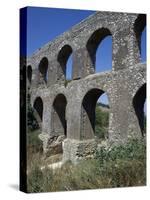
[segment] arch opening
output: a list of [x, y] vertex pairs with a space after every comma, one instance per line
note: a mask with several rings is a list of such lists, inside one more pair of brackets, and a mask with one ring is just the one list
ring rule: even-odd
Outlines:
[[72, 80], [73, 77], [72, 76], [73, 71], [72, 70], [72, 66], [73, 62], [72, 61], [72, 53], [71, 53], [68, 59], [66, 67], [66, 79], [68, 82]]
[[[81, 126], [82, 124], [81, 135], [81, 139], [89, 139], [95, 137], [96, 137], [101, 140], [106, 139], [108, 136], [109, 116], [109, 108], [107, 95], [103, 90], [97, 89], [91, 89], [84, 97], [82, 103]], [[100, 100], [103, 99], [102, 101]]]
[[41, 76], [45, 83], [47, 83], [48, 77], [48, 59], [46, 57], [42, 58], [42, 60], [40, 62], [39, 67], [39, 71]]
[[139, 53], [141, 57], [140, 60], [143, 62], [147, 61], [146, 60], [146, 15], [144, 14], [139, 14], [137, 18], [134, 25], [134, 29], [136, 37], [136, 41], [137, 39]]
[[138, 119], [139, 127], [140, 127], [142, 136], [145, 134], [146, 128], [146, 112], [145, 112], [146, 110], [144, 109], [144, 105], [146, 105], [146, 84], [144, 84], [137, 92], [134, 97], [133, 100], [133, 104], [137, 118]]
[[60, 71], [58, 77], [59, 80], [62, 76], [64, 80], [71, 80], [72, 78], [72, 51], [73, 53], [71, 46], [67, 45], [66, 45], [63, 47], [62, 48], [59, 53], [58, 56], [57, 60], [58, 60], [60, 67]]
[[65, 96], [62, 94], [58, 94], [55, 99], [53, 103], [53, 108], [52, 125], [52, 131], [53, 135], [57, 136], [62, 135], [68, 136], [67, 135], [67, 128], [66, 117], [65, 117], [67, 101]]
[[99, 72], [111, 69], [112, 67], [112, 35], [110, 31], [106, 28], [102, 28], [97, 30], [96, 30], [91, 36], [87, 43], [86, 47], [90, 57], [91, 63], [93, 70], [93, 72]]
[[31, 84], [32, 76], [32, 68], [30, 64], [27, 68], [27, 75], [29, 83]]
[[112, 37], [113, 36], [109, 35], [107, 36], [102, 40], [100, 45], [98, 47], [96, 53], [96, 58], [95, 71], [96, 73], [109, 70], [112, 70]]
[[40, 127], [41, 127], [41, 123], [43, 118], [43, 102], [41, 98], [42, 97], [37, 97], [34, 102], [34, 105], [33, 106], [35, 110], [35, 114], [34, 112], [36, 118], [38, 122]]
[[141, 60], [142, 62], [146, 62], [146, 31], [147, 33], [146, 25], [142, 32], [141, 37]]

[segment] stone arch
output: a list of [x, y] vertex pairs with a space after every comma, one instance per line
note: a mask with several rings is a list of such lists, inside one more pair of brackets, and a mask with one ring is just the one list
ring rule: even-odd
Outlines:
[[27, 77], [30, 84], [31, 84], [32, 78], [32, 67], [33, 66], [29, 65], [27, 67]]
[[133, 108], [134, 106], [135, 113], [137, 117], [140, 129], [141, 131], [142, 136], [144, 134], [143, 130], [144, 132], [144, 105], [146, 98], [146, 83], [144, 83], [138, 90], [135, 95], [133, 99]]
[[135, 33], [138, 46], [138, 49], [140, 55], [141, 53], [141, 36], [143, 31], [146, 26], [146, 15], [144, 14], [139, 14], [135, 21], [134, 25], [134, 29]]
[[105, 91], [101, 89], [97, 88], [93, 88], [88, 91], [87, 92], [84, 96], [82, 101], [81, 110], [81, 139], [90, 139], [94, 138], [95, 134], [95, 116], [96, 104], [101, 95], [105, 93]]
[[[67, 62], [73, 51], [71, 46], [67, 44], [63, 46], [59, 52], [57, 58], [57, 60], [59, 64], [58, 75], [58, 79], [62, 79], [65, 80], [66, 78], [66, 68]], [[73, 72], [73, 69], [72, 70]]]
[[36, 99], [34, 101], [33, 105], [34, 111], [34, 115], [38, 123], [40, 128], [42, 127], [43, 113], [43, 102], [41, 97], [36, 97]]
[[39, 69], [40, 74], [40, 78], [43, 80], [44, 80], [45, 83], [47, 83], [48, 73], [47, 75], [48, 71], [48, 59], [45, 57], [43, 57], [40, 62], [39, 66], [38, 70]]
[[96, 52], [98, 47], [102, 41], [102, 40], [108, 36], [111, 36], [112, 35], [109, 29], [105, 28], [101, 28], [95, 31], [94, 32], [90, 37], [87, 42], [86, 46], [88, 53], [90, 57], [91, 62], [93, 70], [93, 72], [95, 72], [96, 56]]
[[58, 93], [54, 100], [52, 106], [52, 113], [51, 130], [51, 134], [57, 136], [61, 135], [65, 135], [65, 136], [67, 135], [66, 130], [67, 132], [66, 114], [66, 110], [67, 100], [65, 96], [63, 95], [65, 94], [60, 93], [59, 95]]

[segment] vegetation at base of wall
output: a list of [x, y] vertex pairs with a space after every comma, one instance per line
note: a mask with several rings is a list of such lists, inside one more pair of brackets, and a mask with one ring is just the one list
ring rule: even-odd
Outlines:
[[104, 147], [101, 147], [96, 153], [96, 154], [95, 158], [99, 160], [100, 164], [103, 165], [103, 163], [108, 162], [119, 160], [130, 160], [130, 161], [134, 160], [145, 161], [146, 159], [146, 145], [145, 138], [141, 138], [143, 139], [131, 139], [124, 145], [121, 144], [121, 145], [110, 147], [108, 149]]
[[118, 187], [137, 186], [146, 185], [146, 147], [144, 139], [140, 140], [135, 139], [129, 141], [126, 145], [113, 147], [108, 149], [104, 148], [98, 150], [94, 159], [82, 161], [78, 165], [73, 165], [69, 162], [64, 164], [61, 169], [56, 169], [54, 170], [46, 168], [43, 170], [40, 169], [40, 165], [35, 163], [32, 167], [27, 179], [28, 192], [38, 192], [61, 191], [88, 189], [107, 188]]
[[100, 105], [97, 104], [96, 106], [95, 121], [95, 134], [98, 138], [103, 139], [105, 139], [106, 138], [108, 133], [109, 117], [109, 111], [103, 111], [100, 106]]

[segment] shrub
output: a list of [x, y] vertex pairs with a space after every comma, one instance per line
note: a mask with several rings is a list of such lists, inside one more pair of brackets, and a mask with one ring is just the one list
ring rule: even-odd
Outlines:
[[120, 159], [126, 160], [124, 159], [131, 160], [135, 159], [140, 160], [146, 160], [146, 146], [144, 137], [143, 139], [142, 139], [131, 139], [124, 145], [120, 145], [112, 147], [108, 149], [104, 148], [106, 147], [99, 148], [101, 149], [96, 152], [96, 157], [99, 161], [103, 163], [107, 161], [114, 161]]

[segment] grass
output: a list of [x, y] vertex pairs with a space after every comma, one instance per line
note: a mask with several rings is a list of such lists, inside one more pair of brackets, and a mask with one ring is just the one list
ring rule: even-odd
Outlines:
[[95, 159], [81, 161], [78, 165], [73, 165], [69, 162], [64, 164], [61, 169], [55, 169], [55, 171], [51, 169], [46, 168], [41, 171], [38, 163], [33, 165], [31, 170], [28, 174], [27, 182], [28, 184], [28, 192], [41, 192], [60, 191], [81, 190], [88, 189], [107, 188], [118, 187], [137, 186], [141, 186], [146, 184], [146, 152], [145, 139], [139, 140], [131, 140], [124, 146], [119, 146], [113, 147], [109, 149], [101, 148], [96, 154]]
[[38, 128], [37, 130], [31, 131], [30, 130], [27, 134], [27, 166], [28, 172], [32, 167], [34, 165], [40, 165], [42, 158], [43, 145], [41, 140], [38, 137], [39, 133], [40, 135], [40, 131]]

